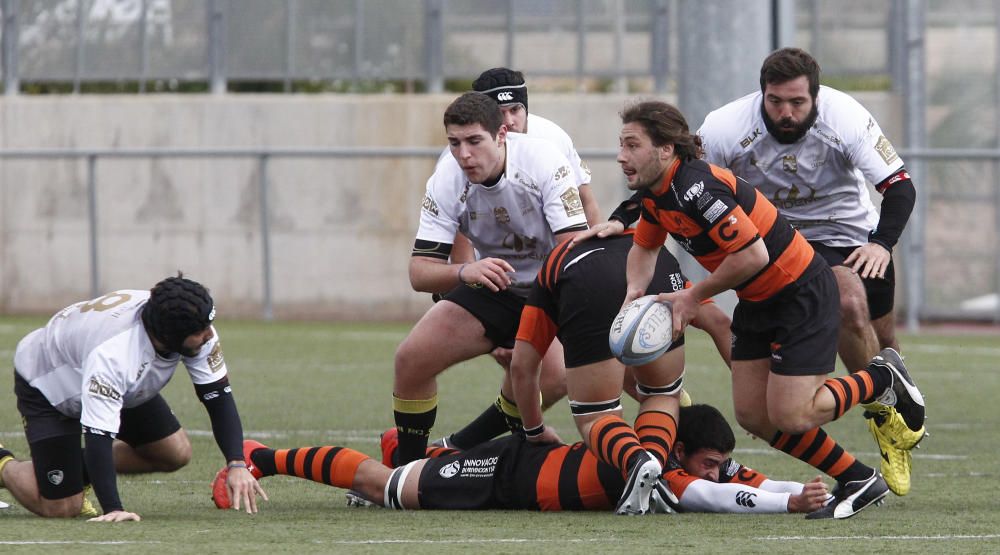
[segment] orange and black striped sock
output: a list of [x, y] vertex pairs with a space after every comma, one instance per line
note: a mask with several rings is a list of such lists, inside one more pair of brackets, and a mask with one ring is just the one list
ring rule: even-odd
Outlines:
[[821, 428], [817, 427], [803, 434], [789, 434], [779, 431], [770, 442], [771, 446], [809, 464], [840, 482], [845, 482], [868, 478], [872, 475], [873, 469], [863, 464], [845, 450]]
[[591, 451], [602, 461], [613, 466], [621, 471], [624, 477], [626, 475], [634, 457], [644, 450], [636, 433], [621, 417], [613, 415], [607, 415], [594, 422], [589, 435], [589, 443]]
[[674, 443], [677, 432], [677, 424], [675, 418], [668, 413], [659, 411], [648, 411], [639, 413], [635, 422], [635, 430], [642, 447], [659, 461], [662, 467], [666, 469], [668, 457]]
[[370, 458], [364, 454], [348, 448], [333, 446], [307, 447], [289, 449], [258, 449], [252, 453], [252, 461], [266, 476], [275, 474], [294, 476], [345, 489], [351, 489], [357, 469], [362, 462]]
[[835, 378], [828, 378], [823, 385], [832, 393], [835, 401], [834, 414], [834, 420], [838, 419], [851, 408], [857, 404], [871, 402], [877, 394], [885, 390], [891, 383], [886, 381], [886, 376], [879, 372], [871, 372], [867, 370], [861, 370], [847, 376]]

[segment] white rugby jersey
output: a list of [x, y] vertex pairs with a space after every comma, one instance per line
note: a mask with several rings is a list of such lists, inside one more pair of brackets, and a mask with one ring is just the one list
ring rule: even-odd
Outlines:
[[706, 161], [729, 169], [758, 188], [807, 239], [833, 246], [856, 246], [868, 243], [869, 232], [877, 227], [878, 213], [871, 201], [865, 179], [876, 185], [902, 168], [903, 163], [871, 114], [852, 97], [835, 89], [821, 86], [817, 98], [818, 116], [815, 124], [802, 139], [793, 144], [783, 145], [767, 132], [762, 112], [762, 92], [749, 94], [710, 113], [699, 131], [704, 143]]
[[504, 259], [514, 267], [514, 291], [525, 296], [543, 260], [555, 244], [555, 234], [575, 226], [586, 226], [586, 219], [569, 162], [551, 142], [516, 133], [507, 133], [505, 171], [498, 183], [491, 187], [470, 183], [455, 158], [450, 154], [440, 157], [434, 173], [427, 182], [416, 239], [439, 243], [452, 244], [458, 231], [470, 239], [480, 258], [493, 257]]
[[576, 178], [576, 185], [588, 185], [591, 181], [591, 171], [582, 160], [577, 151], [570, 136], [558, 125], [550, 120], [529, 112], [527, 118], [527, 127], [526, 134], [530, 137], [545, 139], [556, 145], [569, 161]]
[[175, 356], [167, 360], [157, 354], [141, 320], [141, 310], [150, 296], [149, 290], [120, 290], [93, 300], [79, 302], [64, 309], [51, 318], [46, 326], [32, 332], [19, 342], [14, 359], [16, 372], [31, 385], [39, 390], [60, 413], [80, 420], [82, 425], [116, 434], [119, 430], [121, 409], [137, 406], [149, 400], [162, 390], [173, 375], [179, 362], [184, 362], [193, 384], [213, 383], [225, 376], [227, 372], [217, 334], [205, 344], [196, 357]]

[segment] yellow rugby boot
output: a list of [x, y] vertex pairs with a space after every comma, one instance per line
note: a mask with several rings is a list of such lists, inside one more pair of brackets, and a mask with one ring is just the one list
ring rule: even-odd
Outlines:
[[886, 407], [878, 412], [866, 412], [867, 424], [870, 432], [878, 445], [881, 456], [881, 471], [891, 491], [898, 496], [904, 496], [909, 492], [911, 484], [910, 476], [912, 467], [912, 458], [911, 451], [927, 434], [924, 426], [916, 431], [911, 431], [897, 410], [891, 407]]
[[83, 501], [79, 515], [80, 517], [89, 518], [100, 516], [100, 513], [89, 499], [88, 494], [92, 492], [92, 486], [88, 484], [84, 488], [82, 493], [83, 495]]

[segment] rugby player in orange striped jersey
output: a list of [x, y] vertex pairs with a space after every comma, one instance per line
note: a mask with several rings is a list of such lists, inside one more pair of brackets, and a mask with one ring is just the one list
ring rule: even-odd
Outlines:
[[656, 100], [633, 103], [623, 110], [618, 159], [630, 189], [641, 192], [642, 213], [627, 262], [628, 302], [644, 295], [652, 277], [656, 254], [669, 234], [711, 274], [690, 288], [660, 295], [661, 300], [672, 302], [675, 335], [681, 335], [702, 301], [732, 288], [740, 299], [734, 311], [732, 365], [735, 414], [741, 426], [772, 445], [837, 479], [836, 502], [810, 516], [814, 518], [846, 518], [883, 499], [889, 490], [881, 474], [850, 455], [820, 428], [855, 405], [883, 399], [896, 405], [913, 430], [923, 425], [923, 400], [894, 349], [883, 350], [865, 369], [844, 378], [826, 378], [835, 366], [840, 313], [837, 284], [827, 264], [762, 194], [730, 172], [702, 161], [701, 138], [691, 133], [682, 113], [673, 106]]
[[[356, 494], [376, 505], [397, 509], [485, 510], [500, 509], [558, 511], [608, 510], [621, 495], [625, 483], [619, 470], [601, 461], [580, 441], [572, 445], [530, 443], [516, 436], [506, 436], [465, 451], [435, 447], [428, 448], [427, 457], [394, 469], [349, 448], [331, 446], [272, 449], [250, 439], [243, 444], [246, 465], [257, 479], [274, 475], [293, 476], [357, 492], [348, 496], [357, 505]], [[681, 408], [681, 416], [689, 427], [680, 429], [678, 439], [657, 490], [671, 500], [656, 504], [657, 513], [675, 510], [698, 512], [748, 512], [759, 513], [808, 512], [822, 506], [829, 498], [826, 487], [818, 478], [806, 483], [773, 480], [729, 458], [736, 442], [731, 427], [717, 410], [705, 404]], [[232, 507], [224, 484], [227, 468], [221, 469], [213, 485], [213, 499], [219, 508]], [[395, 429], [389, 429], [382, 437], [382, 461], [391, 460], [398, 443]]]

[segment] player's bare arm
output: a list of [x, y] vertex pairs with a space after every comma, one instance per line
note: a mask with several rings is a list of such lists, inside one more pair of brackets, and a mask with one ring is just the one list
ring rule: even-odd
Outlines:
[[515, 271], [510, 264], [500, 258], [485, 258], [471, 263], [453, 264], [446, 261], [428, 257], [411, 257], [409, 271], [411, 286], [417, 291], [432, 293], [444, 293], [461, 284], [485, 286], [494, 292], [505, 289], [512, 283], [510, 275]]
[[758, 238], [741, 251], [728, 255], [718, 267], [705, 279], [698, 282], [692, 287], [674, 293], [661, 293], [658, 297], [659, 302], [672, 302], [673, 324], [673, 335], [675, 340], [683, 333], [684, 329], [698, 314], [702, 302], [718, 294], [733, 288], [753, 276], [768, 264], [769, 256], [763, 241]]
[[652, 279], [655, 269], [655, 265], [659, 252], [659, 247], [650, 249], [634, 243], [629, 252], [626, 265], [627, 289], [625, 298], [622, 307], [626, 306], [634, 300], [644, 295]]

